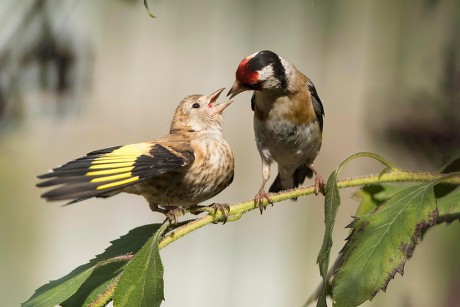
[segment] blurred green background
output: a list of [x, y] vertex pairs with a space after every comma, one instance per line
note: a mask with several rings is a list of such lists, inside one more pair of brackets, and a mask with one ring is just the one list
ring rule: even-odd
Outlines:
[[[108, 199], [93, 199], [64, 208], [58, 203], [45, 203], [35, 185], [36, 175], [95, 149], [155, 139], [167, 133], [171, 117], [178, 102], [188, 94], [207, 94], [221, 87], [231, 87], [238, 62], [245, 56], [263, 49], [270, 49], [287, 58], [314, 81], [326, 111], [323, 147], [315, 165], [325, 178], [346, 157], [358, 151], [372, 151], [382, 154], [401, 168], [433, 171], [460, 149], [460, 0], [364, 1], [183, 0], [149, 1], [156, 19], [149, 18], [141, 1], [3, 0], [0, 4], [0, 169], [0, 306], [16, 306], [29, 298], [37, 288], [49, 280], [59, 278], [102, 251], [110, 241], [141, 225], [162, 221], [163, 217], [151, 212], [142, 197], [123, 195]], [[301, 197], [297, 202], [287, 201], [267, 210], [261, 217], [256, 209], [236, 223], [209, 226], [167, 247], [162, 253], [165, 270], [165, 306], [301, 306], [320, 282], [316, 260], [323, 234], [323, 197]], [[380, 293], [367, 306], [460, 306], [460, 223], [430, 230], [405, 267], [405, 277], [397, 276], [387, 289], [388, 294]], [[230, 187], [210, 201], [231, 203], [251, 199], [261, 184], [261, 163], [254, 143], [250, 93], [237, 96], [234, 104], [225, 111], [224, 134], [234, 150], [236, 161], [235, 181]], [[357, 203], [351, 196], [354, 190], [343, 190], [332, 256], [340, 250]], [[347, 166], [343, 176], [360, 175], [380, 170], [372, 163], [361, 161]]]

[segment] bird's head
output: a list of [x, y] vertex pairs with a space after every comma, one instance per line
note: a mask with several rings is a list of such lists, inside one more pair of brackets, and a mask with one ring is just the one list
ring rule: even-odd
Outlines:
[[280, 89], [287, 89], [287, 83], [286, 70], [290, 68], [288, 62], [273, 52], [268, 50], [264, 50], [250, 55], [245, 58], [241, 61], [235, 74], [236, 80], [227, 95], [231, 98], [244, 91], [249, 90]]
[[222, 114], [223, 110], [233, 102], [229, 101], [220, 103], [216, 103], [216, 101], [224, 89], [222, 88], [208, 95], [191, 95], [184, 98], [176, 109], [171, 126], [171, 131], [176, 130], [200, 131], [209, 130], [222, 130], [222, 120], [223, 122]]

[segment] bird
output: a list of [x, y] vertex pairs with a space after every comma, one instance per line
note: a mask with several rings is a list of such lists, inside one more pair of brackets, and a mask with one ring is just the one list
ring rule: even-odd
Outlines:
[[288, 61], [271, 50], [264, 50], [252, 54], [244, 58], [239, 64], [235, 74], [235, 81], [227, 95], [231, 98], [245, 91], [253, 91], [251, 102], [251, 107], [254, 112], [253, 123], [256, 143], [262, 162], [262, 184], [254, 199], [254, 204], [258, 205], [261, 213], [264, 209], [263, 203], [264, 199], [273, 204], [271, 199], [265, 190], [265, 186], [271, 175], [270, 167], [274, 160], [278, 165], [278, 174], [268, 191], [272, 193], [297, 187], [303, 183], [306, 177], [310, 178], [315, 174], [315, 194], [325, 194], [325, 185], [324, 180], [314, 167], [313, 163], [321, 148], [323, 127], [324, 108], [313, 82]]
[[[215, 103], [224, 88], [207, 95], [191, 95], [184, 98], [177, 107], [172, 120], [169, 134], [153, 141], [114, 147], [93, 151], [84, 156], [61, 165], [38, 177], [42, 181], [37, 184], [38, 187], [54, 187], [40, 196], [49, 201], [57, 201], [68, 200], [67, 205], [94, 197], [106, 198], [122, 192], [140, 195], [147, 200], [152, 211], [164, 213], [171, 222], [175, 222], [180, 211], [184, 212], [183, 208], [192, 208], [219, 193], [232, 183], [234, 175], [234, 156], [231, 147], [223, 137], [223, 118], [222, 113], [233, 101]], [[216, 210], [221, 209], [226, 222], [228, 205], [214, 204]]]

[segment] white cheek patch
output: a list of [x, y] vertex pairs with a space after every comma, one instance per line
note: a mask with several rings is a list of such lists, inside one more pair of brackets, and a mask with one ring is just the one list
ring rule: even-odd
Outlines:
[[258, 71], [259, 76], [259, 80], [266, 80], [272, 76], [273, 76], [273, 69], [271, 65], [269, 65], [262, 68], [262, 69]]
[[267, 65], [269, 66], [266, 66], [262, 69], [258, 71], [260, 81], [263, 81], [263, 87], [266, 88], [278, 88], [280, 84], [279, 80], [274, 77], [274, 74], [273, 69], [271, 65]]

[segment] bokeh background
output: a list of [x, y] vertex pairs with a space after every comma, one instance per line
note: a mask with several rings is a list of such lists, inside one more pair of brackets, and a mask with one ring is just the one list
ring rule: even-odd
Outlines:
[[[2, 0], [0, 7], [0, 306], [15, 306], [28, 299], [40, 285], [63, 276], [102, 251], [110, 241], [141, 225], [162, 221], [162, 216], [151, 213], [142, 197], [123, 195], [108, 199], [93, 199], [67, 207], [40, 199], [35, 176], [55, 166], [99, 148], [155, 139], [167, 133], [171, 117], [177, 104], [184, 96], [196, 93], [207, 94], [221, 87], [231, 87], [239, 60], [255, 51], [269, 49], [283, 55], [314, 81], [326, 110], [323, 148], [315, 164], [325, 178], [346, 157], [358, 151], [376, 151], [405, 169], [434, 170], [460, 149], [460, 2], [455, 0], [382, 1], [298, 0], [285, 1], [263, 0], [153, 0], [148, 3], [158, 18], [150, 19], [141, 1], [35, 0], [24, 1]], [[323, 234], [323, 196], [309, 197], [278, 204], [260, 216], [257, 209], [237, 222], [206, 227], [180, 240], [162, 251], [165, 273], [165, 306], [301, 306], [320, 282], [316, 260]], [[365, 306], [460, 306], [460, 223], [430, 230], [406, 266], [404, 277], [397, 275], [386, 290]], [[243, 93], [225, 113], [224, 134], [233, 147], [236, 159], [236, 177], [230, 187], [210, 201], [231, 203], [253, 198], [261, 182], [261, 167], [253, 136], [249, 93]], [[358, 205], [350, 190], [344, 190], [334, 237], [333, 258], [337, 255], [347, 235], [345, 228]], [[362, 175], [380, 170], [373, 162], [359, 161], [347, 166], [344, 175]]]

